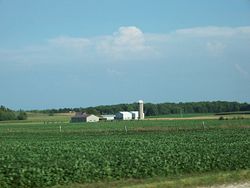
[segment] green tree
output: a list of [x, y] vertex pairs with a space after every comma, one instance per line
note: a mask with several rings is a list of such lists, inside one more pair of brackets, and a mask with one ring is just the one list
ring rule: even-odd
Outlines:
[[20, 120], [26, 120], [27, 118], [27, 113], [21, 110], [20, 110], [17, 116], [17, 119]]
[[3, 106], [0, 106], [0, 121], [11, 120], [15, 120], [16, 118], [14, 111], [11, 110]]

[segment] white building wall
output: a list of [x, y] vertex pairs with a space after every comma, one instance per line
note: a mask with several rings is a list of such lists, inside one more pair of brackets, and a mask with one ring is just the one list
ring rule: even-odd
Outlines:
[[132, 119], [137, 120], [139, 119], [139, 112], [137, 111], [132, 111], [130, 112], [132, 115]]
[[127, 120], [131, 120], [132, 118], [132, 113], [128, 112], [118, 112], [116, 115], [116, 119]]
[[89, 115], [91, 116], [86, 117], [86, 122], [98, 122], [99, 121], [99, 117], [98, 117], [94, 115]]
[[115, 116], [116, 115], [102, 115], [102, 118], [107, 119], [105, 120], [110, 121], [114, 120]]

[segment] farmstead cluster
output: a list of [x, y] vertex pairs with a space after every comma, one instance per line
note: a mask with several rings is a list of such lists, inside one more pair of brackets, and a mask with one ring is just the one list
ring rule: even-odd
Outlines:
[[70, 118], [72, 123], [81, 122], [97, 122], [101, 120], [107, 121], [118, 120], [140, 120], [144, 119], [143, 102], [144, 101], [140, 100], [138, 102], [138, 111], [122, 111], [118, 112], [114, 115], [101, 115], [100, 117], [92, 114], [89, 114], [80, 112], [76, 112], [74, 116]]

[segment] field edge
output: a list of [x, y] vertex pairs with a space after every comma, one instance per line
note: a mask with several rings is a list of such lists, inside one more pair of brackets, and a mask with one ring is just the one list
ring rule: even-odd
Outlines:
[[220, 185], [225, 184], [250, 182], [250, 169], [245, 170], [232, 171], [220, 172], [211, 172], [199, 174], [193, 174], [177, 176], [169, 177], [157, 177], [146, 179], [132, 179], [122, 180], [107, 182], [108, 181], [82, 184], [78, 184], [58, 185], [52, 187], [54, 188], [97, 188], [106, 187], [113, 188], [117, 187], [130, 188], [181, 188], [202, 187]]

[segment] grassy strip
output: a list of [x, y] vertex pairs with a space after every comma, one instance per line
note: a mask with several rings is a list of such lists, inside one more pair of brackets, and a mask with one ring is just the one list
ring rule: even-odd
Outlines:
[[132, 188], [187, 188], [193, 187], [208, 186], [225, 184], [245, 182], [250, 182], [250, 170], [241, 170], [239, 171], [221, 172], [217, 172], [200, 174], [196, 174], [179, 176], [166, 178], [160, 177], [156, 178], [144, 179], [134, 179], [122, 180], [110, 182], [101, 182], [85, 184], [79, 184], [59, 185], [52, 187], [54, 188], [97, 188], [106, 187], [113, 188], [117, 187]]
[[236, 112], [225, 112], [217, 113], [214, 115], [239, 115], [250, 114], [250, 111], [238, 111]]
[[181, 114], [180, 113], [176, 114], [168, 114], [164, 115], [150, 116], [145, 117], [148, 118], [184, 118], [191, 117], [189, 118], [193, 117], [197, 117], [210, 116], [214, 116], [214, 113], [185, 113]]

